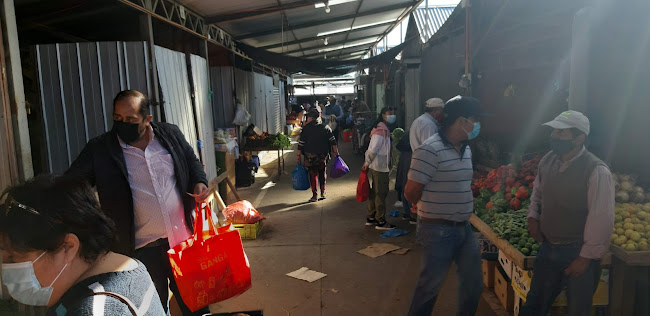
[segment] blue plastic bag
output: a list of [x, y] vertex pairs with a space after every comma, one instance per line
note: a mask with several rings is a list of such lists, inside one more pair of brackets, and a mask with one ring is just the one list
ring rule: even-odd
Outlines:
[[294, 190], [307, 190], [311, 187], [306, 169], [303, 167], [302, 163], [299, 162], [296, 167], [292, 173], [292, 185]]
[[335, 179], [341, 177], [350, 172], [349, 168], [347, 165], [340, 156], [341, 155], [337, 155], [334, 159], [334, 161], [332, 167], [330, 171], [330, 178]]
[[387, 231], [380, 236], [382, 238], [396, 237], [406, 235], [410, 232], [409, 231], [400, 229], [395, 229]]
[[397, 210], [393, 210], [395, 211], [392, 211], [388, 214], [393, 217], [398, 217], [399, 215], [399, 211]]

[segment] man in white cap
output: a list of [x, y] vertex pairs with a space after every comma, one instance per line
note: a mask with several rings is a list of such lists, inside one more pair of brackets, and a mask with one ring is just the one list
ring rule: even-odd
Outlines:
[[414, 151], [428, 138], [438, 133], [438, 127], [443, 115], [443, 109], [445, 104], [443, 100], [439, 98], [432, 98], [426, 101], [425, 109], [425, 113], [418, 117], [412, 124], [409, 131], [409, 138], [411, 149]]
[[553, 128], [550, 140], [551, 151], [540, 162], [529, 209], [527, 215], [530, 235], [542, 243], [535, 261], [531, 287], [525, 304], [521, 307], [520, 315], [547, 315], [558, 294], [566, 286], [569, 315], [590, 315], [593, 295], [598, 285], [600, 274], [600, 259], [609, 249], [612, 229], [614, 225], [614, 184], [611, 173], [606, 164], [586, 149], [584, 144], [590, 130], [590, 124], [588, 118], [578, 111], [566, 111], [557, 116], [554, 120], [544, 124]]

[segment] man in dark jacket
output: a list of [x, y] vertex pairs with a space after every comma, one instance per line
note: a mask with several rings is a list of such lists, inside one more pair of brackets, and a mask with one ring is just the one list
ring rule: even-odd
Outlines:
[[[149, 110], [149, 99], [137, 90], [127, 90], [119, 93], [114, 99], [113, 122], [112, 130], [91, 140], [75, 160], [66, 174], [83, 178], [97, 188], [102, 210], [116, 222], [118, 241], [112, 248], [117, 252], [139, 259], [147, 268], [153, 280], [164, 308], [168, 312], [168, 293], [170, 287], [184, 315], [194, 315], [181, 300], [166, 252], [191, 236], [195, 202], [205, 200], [209, 192], [205, 173], [193, 150], [177, 126], [165, 123], [153, 123]], [[195, 312], [199, 315], [210, 312], [206, 309]]]

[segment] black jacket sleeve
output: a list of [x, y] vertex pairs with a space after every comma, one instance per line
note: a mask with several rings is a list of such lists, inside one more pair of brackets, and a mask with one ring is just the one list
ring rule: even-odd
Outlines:
[[187, 141], [185, 137], [177, 126], [170, 124], [173, 133], [178, 142], [181, 146], [181, 149], [185, 158], [187, 162], [190, 183], [191, 187], [188, 188], [188, 191], [193, 191], [196, 184], [201, 183], [208, 185], [207, 177], [203, 169], [203, 166], [199, 159], [197, 158], [191, 145]]
[[64, 174], [65, 176], [77, 178], [82, 179], [88, 182], [91, 186], [95, 186], [96, 182], [94, 170], [94, 161], [93, 156], [94, 148], [96, 145], [96, 140], [93, 140], [86, 145], [78, 156], [74, 161], [69, 168]]

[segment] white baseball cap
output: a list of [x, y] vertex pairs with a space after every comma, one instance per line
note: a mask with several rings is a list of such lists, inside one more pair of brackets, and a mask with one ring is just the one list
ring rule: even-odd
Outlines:
[[580, 112], [572, 110], [563, 112], [559, 115], [552, 121], [542, 124], [551, 127], [555, 129], [561, 129], [576, 128], [581, 131], [587, 135], [589, 135], [590, 129], [590, 124], [589, 120], [585, 115]]
[[445, 102], [442, 99], [438, 98], [431, 98], [426, 101], [426, 107], [428, 108], [432, 108], [441, 107], [441, 108], [445, 106]]

